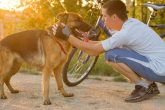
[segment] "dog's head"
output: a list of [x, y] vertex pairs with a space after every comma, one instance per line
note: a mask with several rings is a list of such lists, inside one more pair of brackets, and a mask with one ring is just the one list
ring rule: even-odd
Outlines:
[[59, 23], [62, 23], [66, 25], [70, 28], [72, 32], [75, 37], [82, 37], [81, 32], [87, 32], [93, 27], [91, 26], [85, 22], [84, 21], [82, 17], [78, 14], [76, 13], [69, 12], [67, 13], [61, 13], [56, 16], [56, 17], [59, 21]]

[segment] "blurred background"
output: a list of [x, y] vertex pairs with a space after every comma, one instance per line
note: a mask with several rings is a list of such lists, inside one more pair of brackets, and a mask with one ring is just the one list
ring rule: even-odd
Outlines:
[[[97, 0], [0, 0], [0, 39], [1, 39], [10, 34], [21, 31], [25, 30], [34, 29], [45, 29], [49, 26], [53, 24], [57, 21], [55, 17], [58, 13], [67, 11], [70, 12], [74, 12], [78, 13], [83, 17], [85, 21], [93, 25], [95, 25], [97, 19], [100, 14], [100, 5], [99, 5]], [[146, 23], [147, 20], [149, 16], [150, 11], [145, 7], [141, 4], [148, 2], [158, 4], [165, 4], [165, 0], [124, 0], [122, 1], [126, 3], [129, 14], [128, 12], [129, 17], [137, 18], [145, 23]], [[119, 76], [117, 75], [119, 74], [112, 70], [112, 68], [104, 63], [104, 55], [101, 55], [94, 69], [93, 68], [92, 74], [103, 75], [108, 75]], [[165, 10], [159, 10], [156, 18], [154, 21], [155, 24], [159, 23], [160, 24], [165, 24]], [[22, 71], [28, 71], [28, 73], [36, 73], [37, 75], [37, 70], [25, 65], [24, 65], [22, 69]], [[106, 39], [105, 33], [100, 36], [100, 40]], [[165, 32], [165, 30], [160, 30], [164, 32]], [[156, 31], [159, 33], [157, 30]]]

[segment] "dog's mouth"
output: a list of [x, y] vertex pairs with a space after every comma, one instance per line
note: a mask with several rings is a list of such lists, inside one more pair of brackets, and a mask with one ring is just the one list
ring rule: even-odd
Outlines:
[[[71, 30], [73, 35], [78, 38], [81, 39], [85, 38], [84, 37], [84, 33], [86, 33], [93, 27], [89, 25], [84, 22], [74, 22], [75, 25], [71, 25], [67, 24]], [[65, 37], [60, 33], [57, 34], [57, 32], [56, 34], [57, 28], [63, 28], [63, 25], [66, 25], [60, 22], [59, 22], [54, 25], [48, 28], [48, 34], [51, 36], [55, 36], [65, 40]]]
[[91, 25], [84, 23], [86, 22], [81, 22], [77, 23], [74, 23], [78, 25], [76, 26], [71, 28], [73, 35], [78, 38], [81, 39], [84, 37], [84, 33], [87, 33], [91, 28], [92, 30], [92, 26], [89, 26]]
[[83, 33], [87, 32], [91, 30], [92, 26], [85, 22], [81, 16], [81, 15], [74, 13], [70, 12], [68, 13], [62, 13], [56, 16], [58, 17], [55, 17], [59, 20], [59, 24], [61, 23], [68, 26], [71, 30], [73, 35], [78, 38], [84, 37], [82, 36], [82, 32]]
[[75, 29], [72, 29], [72, 32], [74, 36], [80, 39], [82, 39], [84, 36], [83, 35], [85, 32], [77, 28], [73, 28]]

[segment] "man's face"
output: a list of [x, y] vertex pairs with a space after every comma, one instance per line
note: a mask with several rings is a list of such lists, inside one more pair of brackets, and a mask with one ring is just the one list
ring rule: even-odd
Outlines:
[[118, 30], [117, 27], [118, 27], [118, 23], [116, 22], [118, 22], [116, 18], [117, 17], [116, 14], [114, 14], [110, 16], [107, 14], [107, 10], [104, 8], [101, 9], [101, 14], [102, 12], [104, 22], [107, 27], [112, 30]]

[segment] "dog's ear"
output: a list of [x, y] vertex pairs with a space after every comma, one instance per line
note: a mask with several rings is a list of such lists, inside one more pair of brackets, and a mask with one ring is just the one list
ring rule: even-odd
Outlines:
[[56, 17], [60, 22], [65, 23], [66, 23], [66, 22], [68, 18], [68, 13], [64, 12], [66, 13], [59, 13]]

